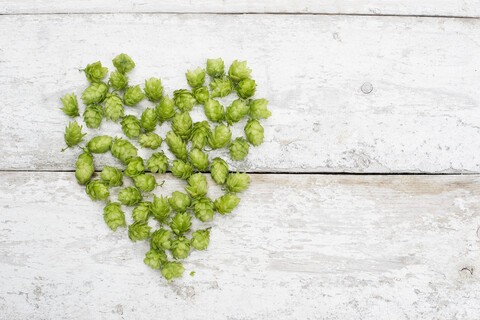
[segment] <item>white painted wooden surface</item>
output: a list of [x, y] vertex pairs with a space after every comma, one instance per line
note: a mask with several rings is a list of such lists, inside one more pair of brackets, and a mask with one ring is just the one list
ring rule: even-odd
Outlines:
[[[150, 269], [142, 262], [147, 243], [131, 243], [123, 228], [114, 233], [103, 222], [100, 203], [91, 202], [70, 173], [2, 173], [0, 177], [0, 268], [3, 277], [0, 286], [0, 311], [2, 319], [143, 319], [160, 317], [164, 319], [462, 319], [476, 319], [480, 313], [479, 261], [480, 237], [480, 176], [388, 176], [252, 175], [252, 183], [235, 213], [226, 217], [216, 216], [213, 224], [211, 244], [207, 252], [195, 252], [186, 260], [186, 276], [168, 286], [158, 272]], [[168, 194], [185, 183], [167, 176], [165, 187], [156, 193]], [[187, 275], [192, 270], [196, 271], [194, 278]]]
[[204, 0], [200, 1], [182, 0], [146, 1], [124, 0], [82, 0], [80, 6], [77, 0], [52, 1], [44, 0], [3, 0], [0, 6], [0, 13], [7, 14], [40, 13], [98, 13], [137, 12], [141, 13], [150, 12], [159, 12], [168, 13], [177, 12], [242, 13], [250, 12], [261, 13], [310, 13], [388, 15], [422, 15], [445, 16], [459, 16], [476, 17], [480, 16], [480, 0], [345, 0], [325, 0], [321, 1], [309, 0], [279, 0], [275, 1], [263, 0]]
[[[273, 116], [264, 122], [266, 139], [261, 148], [253, 148], [245, 163], [232, 164], [233, 168], [250, 171], [299, 172], [480, 172], [480, 86], [478, 68], [480, 64], [480, 20], [461, 19], [339, 16], [253, 15], [156, 15], [119, 14], [115, 15], [72, 15], [0, 16], [0, 78], [0, 144], [2, 148], [0, 170], [70, 170], [75, 163], [76, 152], [57, 153], [63, 143], [63, 129], [68, 120], [59, 109], [59, 97], [73, 91], [80, 93], [86, 84], [84, 75], [76, 69], [99, 59], [107, 64], [118, 52], [127, 52], [136, 60], [137, 67], [131, 76], [132, 83], [142, 83], [145, 78], [156, 75], [162, 78], [168, 93], [185, 85], [184, 72], [188, 68], [204, 64], [206, 58], [222, 56], [228, 63], [237, 58], [248, 60], [259, 86], [257, 96], [269, 98]], [[120, 133], [119, 126], [110, 124], [101, 126], [102, 132]], [[374, 90], [367, 95], [360, 88], [366, 83], [372, 84]], [[139, 107], [129, 108], [128, 112], [138, 114], [147, 106], [146, 102]], [[99, 157], [99, 163], [111, 163], [110, 157]], [[164, 134], [166, 128], [160, 128], [158, 132]]]

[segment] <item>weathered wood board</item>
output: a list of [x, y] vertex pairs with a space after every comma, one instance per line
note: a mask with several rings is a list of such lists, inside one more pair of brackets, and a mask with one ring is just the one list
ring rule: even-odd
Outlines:
[[178, 12], [195, 13], [296, 13], [319, 14], [356, 14], [379, 15], [418, 15], [441, 16], [459, 16], [476, 17], [480, 16], [480, 0], [424, 0], [420, 1], [412, 0], [327, 0], [322, 1], [308, 0], [297, 0], [293, 1], [285, 0], [270, 1], [266, 0], [205, 0], [201, 1], [181, 0], [146, 1], [141, 2], [132, 0], [105, 0], [101, 1], [93, 0], [83, 0], [80, 6], [78, 1], [72, 0], [57, 1], [37, 0], [3, 0], [0, 6], [0, 14], [27, 14], [50, 13], [117, 13], [121, 12], [132, 13], [173, 13]]
[[[480, 313], [479, 259], [480, 233], [480, 176], [363, 176], [323, 175], [252, 175], [251, 187], [241, 195], [242, 202], [233, 214], [225, 217], [217, 216], [214, 221], [210, 246], [206, 252], [193, 252], [187, 260], [185, 277], [168, 286], [158, 273], [142, 263], [147, 243], [132, 243], [123, 228], [114, 233], [102, 222], [102, 204], [91, 202], [70, 173], [26, 173], [0, 172], [0, 268], [2, 275], [0, 290], [0, 319], [143, 319], [157, 317], [165, 319], [411, 319], [475, 319]], [[165, 195], [183, 187], [184, 183], [167, 175], [164, 187], [156, 191]], [[211, 188], [213, 197], [219, 194], [219, 189]], [[187, 275], [192, 270], [196, 271], [194, 278]]]
[[[232, 168], [254, 172], [480, 172], [480, 83], [477, 78], [480, 61], [480, 20], [349, 16], [243, 15], [154, 15], [119, 14], [115, 15], [60, 15], [0, 16], [0, 78], [0, 120], [1, 170], [71, 170], [78, 152], [58, 153], [63, 144], [63, 130], [69, 119], [60, 111], [59, 97], [72, 91], [80, 95], [87, 83], [79, 68], [99, 59], [108, 65], [115, 54], [126, 51], [136, 60], [137, 67], [130, 76], [131, 84], [142, 84], [146, 77], [161, 76], [169, 95], [175, 89], [187, 86], [184, 73], [187, 68], [204, 65], [206, 58], [222, 56], [228, 64], [236, 58], [248, 60], [258, 84], [257, 97], [268, 97], [274, 115], [264, 122], [266, 139], [261, 148], [252, 148], [245, 163], [231, 163]], [[100, 130], [112, 134], [121, 134], [119, 125], [103, 123]], [[143, 102], [141, 106], [127, 109], [128, 113], [139, 114], [149, 103]], [[113, 163], [109, 157], [99, 157], [99, 163]], [[167, 130], [164, 126], [157, 131], [163, 135]], [[243, 134], [240, 126], [234, 135]], [[369, 94], [369, 84], [374, 88]]]

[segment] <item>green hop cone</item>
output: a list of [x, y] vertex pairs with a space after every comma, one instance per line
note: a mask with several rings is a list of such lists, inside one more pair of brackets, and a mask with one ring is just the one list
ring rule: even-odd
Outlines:
[[238, 137], [234, 140], [233, 140], [229, 147], [230, 151], [230, 155], [232, 160], [244, 160], [249, 151], [249, 146], [247, 140], [246, 140], [242, 137]]
[[60, 109], [68, 116], [73, 117], [79, 116], [78, 102], [75, 94], [74, 93], [70, 94], [66, 94], [65, 97], [59, 99], [62, 101], [63, 106], [64, 107]]
[[250, 116], [254, 119], [258, 120], [262, 118], [267, 118], [271, 116], [271, 112], [267, 109], [268, 100], [261, 98], [263, 99], [259, 99], [253, 100], [249, 102], [250, 112]]
[[97, 105], [93, 104], [87, 106], [83, 114], [85, 123], [88, 128], [97, 128], [99, 127], [101, 123], [103, 118], [104, 112], [101, 105]]
[[170, 249], [171, 247], [171, 243], [172, 231], [164, 229], [158, 229], [152, 233], [150, 241], [150, 248], [155, 250], [159, 250]]
[[99, 82], [106, 76], [108, 72], [108, 68], [104, 67], [102, 67], [101, 61], [97, 61], [97, 62], [90, 64], [88, 64], [84, 71], [88, 81], [91, 83], [95, 83]]
[[190, 251], [190, 241], [185, 237], [175, 237], [173, 241], [172, 242], [171, 250], [172, 254], [175, 259], [183, 259], [187, 258]]
[[155, 177], [150, 174], [146, 173], [133, 177], [134, 185], [139, 189], [144, 192], [150, 192], [154, 190], [157, 185]]
[[191, 111], [196, 103], [196, 99], [195, 98], [191, 92], [185, 89], [174, 90], [174, 102], [180, 111]]
[[168, 121], [175, 113], [175, 107], [174, 100], [170, 99], [168, 95], [165, 95], [161, 100], [159, 104], [155, 105], [155, 108], [157, 115], [158, 120], [164, 122], [164, 121]]
[[190, 135], [189, 140], [192, 141], [192, 148], [194, 148], [203, 149], [205, 146], [207, 142], [207, 138], [210, 131], [210, 126], [208, 122], [207, 121], [203, 121], [201, 122], [197, 122], [193, 124], [192, 130]]
[[226, 108], [225, 117], [227, 123], [231, 125], [232, 124], [241, 120], [249, 113], [249, 107], [244, 101], [240, 99], [237, 99], [233, 101], [231, 105]]
[[189, 136], [192, 129], [192, 120], [190, 116], [189, 112], [184, 112], [180, 113], [177, 113], [173, 116], [171, 126], [173, 131], [184, 140], [186, 140]]
[[135, 222], [140, 221], [147, 221], [150, 213], [151, 211], [151, 203], [146, 201], [143, 201], [138, 204], [135, 207], [132, 212], [132, 217]]
[[109, 202], [104, 208], [103, 214], [106, 224], [114, 231], [116, 231], [118, 227], [126, 227], [125, 217], [124, 213], [121, 209], [121, 204], [117, 202]]
[[137, 221], [130, 225], [128, 229], [128, 235], [130, 239], [134, 242], [147, 239], [150, 235], [150, 232], [151, 228], [146, 221]]
[[105, 135], [101, 136], [97, 136], [93, 138], [88, 142], [86, 146], [88, 150], [92, 153], [105, 153], [110, 150], [113, 138], [109, 136]]
[[161, 145], [163, 141], [156, 133], [151, 132], [146, 134], [141, 134], [139, 140], [139, 144], [144, 148], [148, 148], [153, 150], [158, 149]]
[[140, 175], [144, 173], [145, 169], [144, 163], [142, 158], [138, 156], [128, 160], [126, 163], [127, 165], [126, 169], [124, 171], [124, 175], [132, 178]]
[[212, 149], [217, 149], [222, 148], [228, 145], [231, 139], [232, 134], [229, 127], [225, 125], [222, 124], [217, 126], [210, 132], [207, 140], [209, 145]]
[[222, 59], [218, 58], [219, 59], [207, 59], [207, 64], [206, 71], [208, 75], [215, 78], [217, 77], [221, 77], [224, 73], [224, 63]]
[[232, 193], [227, 193], [214, 201], [215, 210], [221, 214], [224, 215], [227, 213], [231, 213], [236, 206], [237, 206], [241, 199], [237, 197], [236, 194]]
[[192, 175], [187, 180], [188, 184], [185, 188], [185, 190], [189, 193], [191, 197], [195, 198], [204, 196], [206, 195], [208, 191], [208, 187], [206, 177], [201, 173], [197, 173]]
[[136, 204], [140, 202], [143, 198], [140, 192], [137, 188], [133, 187], [127, 187], [119, 190], [118, 199], [122, 204], [129, 206], [135, 205]]
[[178, 213], [173, 217], [171, 222], [170, 223], [170, 227], [173, 232], [178, 235], [181, 235], [189, 231], [191, 226], [191, 217], [188, 213], [184, 212], [180, 213]]
[[146, 168], [148, 169], [153, 173], [164, 173], [167, 171], [168, 165], [168, 159], [165, 155], [163, 151], [157, 153], [153, 153], [151, 157], [148, 160], [146, 164]]
[[195, 217], [204, 222], [209, 221], [207, 220], [212, 220], [214, 215], [214, 206], [213, 202], [210, 198], [206, 197], [198, 197], [200, 198], [195, 198], [192, 202], [193, 210]]
[[166, 142], [169, 148], [169, 149], [178, 159], [187, 160], [188, 153], [187, 152], [186, 144], [182, 139], [181, 137], [176, 134], [172, 131], [169, 131], [166, 136]]
[[82, 133], [82, 126], [78, 125], [77, 121], [74, 121], [69, 123], [65, 130], [64, 139], [67, 146], [68, 147], [62, 150], [62, 151], [79, 144], [83, 139], [83, 138], [86, 134], [87, 133]]
[[110, 73], [109, 84], [113, 89], [119, 91], [124, 89], [128, 84], [128, 77], [126, 74], [122, 73], [117, 70], [117, 71], [112, 72]]
[[86, 185], [86, 192], [90, 197], [93, 200], [106, 200], [109, 196], [110, 195], [109, 190], [106, 184], [102, 181], [97, 179], [98, 180], [93, 180], [88, 182]]
[[189, 207], [191, 203], [191, 199], [188, 195], [178, 191], [174, 191], [168, 201], [172, 209], [178, 212], [185, 212], [188, 207]]
[[105, 101], [105, 114], [106, 118], [113, 121], [117, 121], [122, 117], [124, 116], [124, 110], [122, 101], [120, 97], [115, 93], [108, 93], [106, 98]]
[[155, 130], [155, 128], [158, 122], [157, 115], [155, 109], [151, 108], [146, 108], [142, 114], [140, 120], [141, 127], [147, 132], [149, 132]]
[[186, 74], [185, 73], [187, 80], [188, 84], [193, 88], [196, 88], [202, 86], [205, 80], [205, 70], [199, 67], [196, 68], [198, 69], [192, 70], [188, 70]]
[[137, 86], [133, 86], [127, 87], [124, 93], [123, 97], [123, 101], [125, 105], [129, 106], [133, 106], [137, 104], [142, 100], [144, 99], [145, 95], [138, 84]]
[[114, 187], [123, 185], [123, 176], [122, 171], [114, 167], [108, 166], [104, 166], [104, 167], [101, 173], [100, 178], [104, 181], [106, 185], [110, 187]]
[[244, 129], [248, 142], [252, 144], [253, 146], [257, 146], [261, 144], [263, 142], [264, 136], [264, 129], [261, 125], [257, 120], [252, 119], [250, 120], [249, 120]]
[[195, 249], [200, 250], [204, 250], [208, 247], [210, 234], [209, 228], [207, 228], [207, 229], [195, 231], [192, 235], [191, 244]]
[[93, 158], [90, 152], [85, 152], [81, 154], [80, 154], [76, 162], [76, 167], [75, 176], [79, 184], [84, 185], [89, 181], [94, 172]]
[[207, 87], [204, 86], [193, 89], [192, 92], [193, 94], [198, 103], [203, 104], [209, 99], [209, 91]]
[[247, 67], [247, 62], [245, 61], [241, 61], [235, 60], [231, 65], [228, 72], [229, 76], [233, 81], [238, 82], [244, 79], [250, 78], [250, 75], [252, 71], [251, 69]]
[[172, 279], [181, 277], [182, 275], [185, 270], [182, 264], [178, 262], [166, 262], [163, 266], [161, 270], [162, 276], [164, 276], [166, 280], [170, 283]]
[[158, 221], [162, 223], [164, 223], [169, 217], [172, 210], [168, 201], [167, 197], [158, 197], [154, 195], [154, 199], [151, 206], [151, 211], [154, 218]]
[[168, 261], [166, 253], [162, 250], [163, 251], [155, 250], [151, 250], [146, 253], [146, 255], [144, 261], [144, 263], [148, 265], [153, 269], [161, 269], [162, 266]]
[[217, 184], [222, 185], [225, 183], [229, 172], [228, 164], [222, 159], [218, 157], [214, 158], [210, 165], [211, 167], [211, 174], [212, 178]]
[[195, 148], [189, 152], [190, 161], [194, 167], [201, 171], [205, 171], [208, 167], [209, 162], [208, 161], [208, 155], [199, 149]]
[[226, 181], [226, 185], [229, 192], [238, 193], [244, 191], [248, 186], [250, 181], [250, 177], [245, 173], [240, 173], [238, 172], [234, 174], [232, 172], [228, 177]]
[[118, 159], [124, 163], [125, 163], [130, 159], [137, 156], [137, 153], [138, 149], [128, 141], [124, 139], [120, 138], [115, 138], [112, 143], [110, 150], [113, 156]]
[[126, 73], [132, 70], [135, 66], [135, 64], [131, 58], [126, 54], [123, 53], [118, 55], [112, 60], [113, 64], [120, 73]]
[[224, 118], [224, 108], [218, 101], [213, 99], [210, 99], [205, 103], [204, 108], [205, 114], [208, 119], [213, 122], [219, 122], [223, 120]]
[[141, 133], [141, 127], [139, 119], [133, 115], [128, 115], [124, 117], [120, 123], [123, 131], [126, 136], [131, 139], [135, 137], [138, 137]]
[[105, 83], [101, 82], [97, 82], [99, 83], [93, 83], [83, 91], [81, 98], [83, 100], [84, 104], [88, 105], [101, 103], [105, 98], [108, 91], [108, 87]]
[[146, 80], [145, 81], [145, 88], [144, 90], [145, 94], [149, 100], [154, 102], [159, 101], [163, 94], [163, 87], [160, 79], [152, 77], [150, 79]]
[[210, 87], [210, 97], [213, 98], [222, 98], [227, 96], [232, 92], [233, 84], [230, 79], [226, 78], [227, 77], [224, 77], [220, 78], [216, 78], [211, 81], [209, 85]]
[[174, 160], [171, 169], [173, 175], [178, 178], [183, 179], [188, 179], [191, 175], [193, 171], [193, 168], [190, 162], [186, 161], [178, 160]]
[[256, 88], [256, 84], [254, 80], [250, 79], [244, 79], [238, 83], [237, 88], [236, 86], [236, 91], [239, 97], [243, 99], [247, 99], [251, 97], [255, 94]]

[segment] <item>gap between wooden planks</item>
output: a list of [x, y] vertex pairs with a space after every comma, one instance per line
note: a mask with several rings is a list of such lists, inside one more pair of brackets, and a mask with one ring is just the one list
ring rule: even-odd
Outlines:
[[152, 1], [140, 2], [132, 0], [107, 0], [101, 1], [85, 0], [80, 3], [74, 0], [55, 1], [37, 0], [4, 0], [0, 10], [0, 14], [31, 14], [54, 13], [282, 13], [305, 14], [355, 14], [378, 15], [411, 15], [465, 17], [480, 17], [480, 0], [424, 0], [420, 1], [412, 0], [354, 0], [327, 0], [323, 1], [307, 0], [298, 0], [294, 1], [284, 0], [277, 1], [259, 0], [207, 0], [201, 1], [179, 0]]
[[[241, 194], [242, 201], [233, 214], [224, 217], [216, 215], [214, 221], [205, 225], [213, 226], [210, 246], [206, 252], [193, 252], [185, 263], [187, 270], [185, 277], [168, 286], [156, 271], [143, 264], [143, 257], [148, 248], [147, 242], [131, 243], [124, 228], [112, 233], [102, 220], [102, 203], [91, 201], [76, 182], [73, 173], [0, 172], [0, 270], [2, 277], [0, 288], [0, 309], [7, 319], [40, 318], [119, 318], [146, 318], [159, 313], [165, 318], [206, 319], [266, 319], [319, 318], [342, 319], [350, 318], [377, 319], [445, 318], [472, 319], [480, 313], [479, 259], [480, 245], [480, 175], [458, 176], [437, 176], [251, 175], [251, 187]], [[170, 175], [157, 175], [157, 180], [166, 179], [165, 185], [154, 192], [167, 195], [186, 184]], [[222, 193], [209, 178], [210, 196], [215, 197]], [[187, 275], [192, 270], [196, 271], [194, 278]]]
[[[0, 51], [2, 71], [0, 86], [0, 144], [2, 148], [1, 170], [71, 170], [78, 155], [75, 151], [58, 152], [63, 146], [63, 132], [68, 120], [59, 109], [59, 97], [73, 91], [79, 95], [87, 84], [84, 75], [76, 70], [100, 58], [106, 65], [118, 52], [128, 52], [138, 64], [130, 76], [131, 84], [143, 83], [144, 79], [151, 76], [162, 77], [168, 95], [175, 89], [187, 87], [184, 75], [186, 69], [205, 64], [205, 58], [222, 56], [228, 64], [236, 58], [246, 59], [254, 70], [253, 76], [258, 82], [257, 97], [269, 98], [273, 116], [262, 123], [265, 127], [265, 142], [260, 148], [252, 148], [246, 161], [241, 163], [230, 162], [231, 169], [252, 172], [274, 172], [455, 173], [480, 172], [480, 126], [480, 88], [476, 71], [480, 61], [480, 22], [476, 20], [341, 16], [245, 15], [69, 15], [5, 16], [0, 19], [0, 47], [9, 49]], [[99, 131], [89, 130], [90, 136], [100, 134], [122, 135], [119, 124], [104, 122]], [[96, 159], [98, 170], [103, 164], [118, 165], [110, 156], [98, 155]], [[127, 113], [139, 115], [149, 103], [143, 102], [136, 108], [127, 108]], [[163, 125], [156, 131], [164, 138], [168, 126]], [[202, 112], [197, 106], [193, 119], [201, 119]], [[227, 152], [221, 151], [211, 154], [229, 159]], [[234, 137], [242, 134], [242, 126], [234, 130]]]

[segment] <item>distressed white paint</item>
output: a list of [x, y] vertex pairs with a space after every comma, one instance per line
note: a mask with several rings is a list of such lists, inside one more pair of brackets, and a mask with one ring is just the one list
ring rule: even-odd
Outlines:
[[[102, 222], [102, 203], [92, 203], [70, 173], [4, 173], [0, 174], [0, 272], [2, 276], [0, 287], [0, 311], [4, 319], [142, 319], [158, 317], [166, 319], [475, 319], [480, 313], [479, 257], [480, 241], [480, 176], [389, 176], [251, 175], [252, 182], [235, 213], [225, 217], [215, 216], [210, 246], [206, 252], [193, 252], [187, 260], [185, 277], [168, 286], [158, 273], [142, 263], [147, 243], [131, 243], [124, 228], [114, 233]], [[165, 186], [156, 193], [169, 194], [185, 183], [167, 176]], [[189, 274], [191, 270], [197, 271], [193, 278]], [[216, 187], [211, 196], [219, 195]]]
[[[187, 86], [184, 77], [185, 70], [205, 63], [205, 58], [222, 56], [228, 64], [235, 58], [248, 60], [259, 86], [256, 96], [269, 98], [273, 116], [263, 123], [265, 127], [265, 143], [260, 147], [252, 149], [245, 163], [232, 163], [232, 168], [253, 171], [282, 171], [423, 172], [480, 172], [480, 84], [477, 71], [480, 64], [480, 20], [382, 17], [259, 15], [119, 15], [79, 15], [3, 16], [0, 20], [0, 78], [0, 144], [2, 149], [0, 169], [33, 170], [71, 170], [79, 151], [58, 152], [63, 146], [63, 130], [68, 120], [59, 109], [59, 97], [73, 91], [80, 94], [86, 84], [83, 74], [76, 69], [99, 59], [111, 68], [110, 61], [118, 52], [128, 52], [138, 65], [131, 75], [131, 83], [136, 84], [151, 76], [161, 77], [169, 94], [175, 89]], [[101, 133], [118, 134], [121, 130], [110, 123], [101, 125]], [[144, 101], [139, 108], [127, 108], [129, 113], [139, 114], [149, 103]], [[360, 89], [367, 82], [372, 84], [373, 91], [367, 95]], [[112, 163], [110, 157], [99, 156], [98, 163]], [[157, 131], [164, 135], [166, 126]]]
[[261, 13], [316, 13], [339, 14], [406, 15], [463, 16], [474, 17], [480, 16], [480, 0], [474, 0], [381, 0], [325, 0], [321, 1], [309, 0], [279, 0], [275, 1], [263, 0], [204, 0], [200, 1], [184, 0], [143, 1], [123, 0], [84, 0], [80, 3], [75, 0], [54, 1], [42, 0], [3, 0], [0, 6], [0, 13], [9, 14], [36, 13], [100, 13], [136, 12], [143, 13], [148, 12], [152, 13], [159, 12], [168, 13], [177, 12], [242, 13], [250, 12]]

